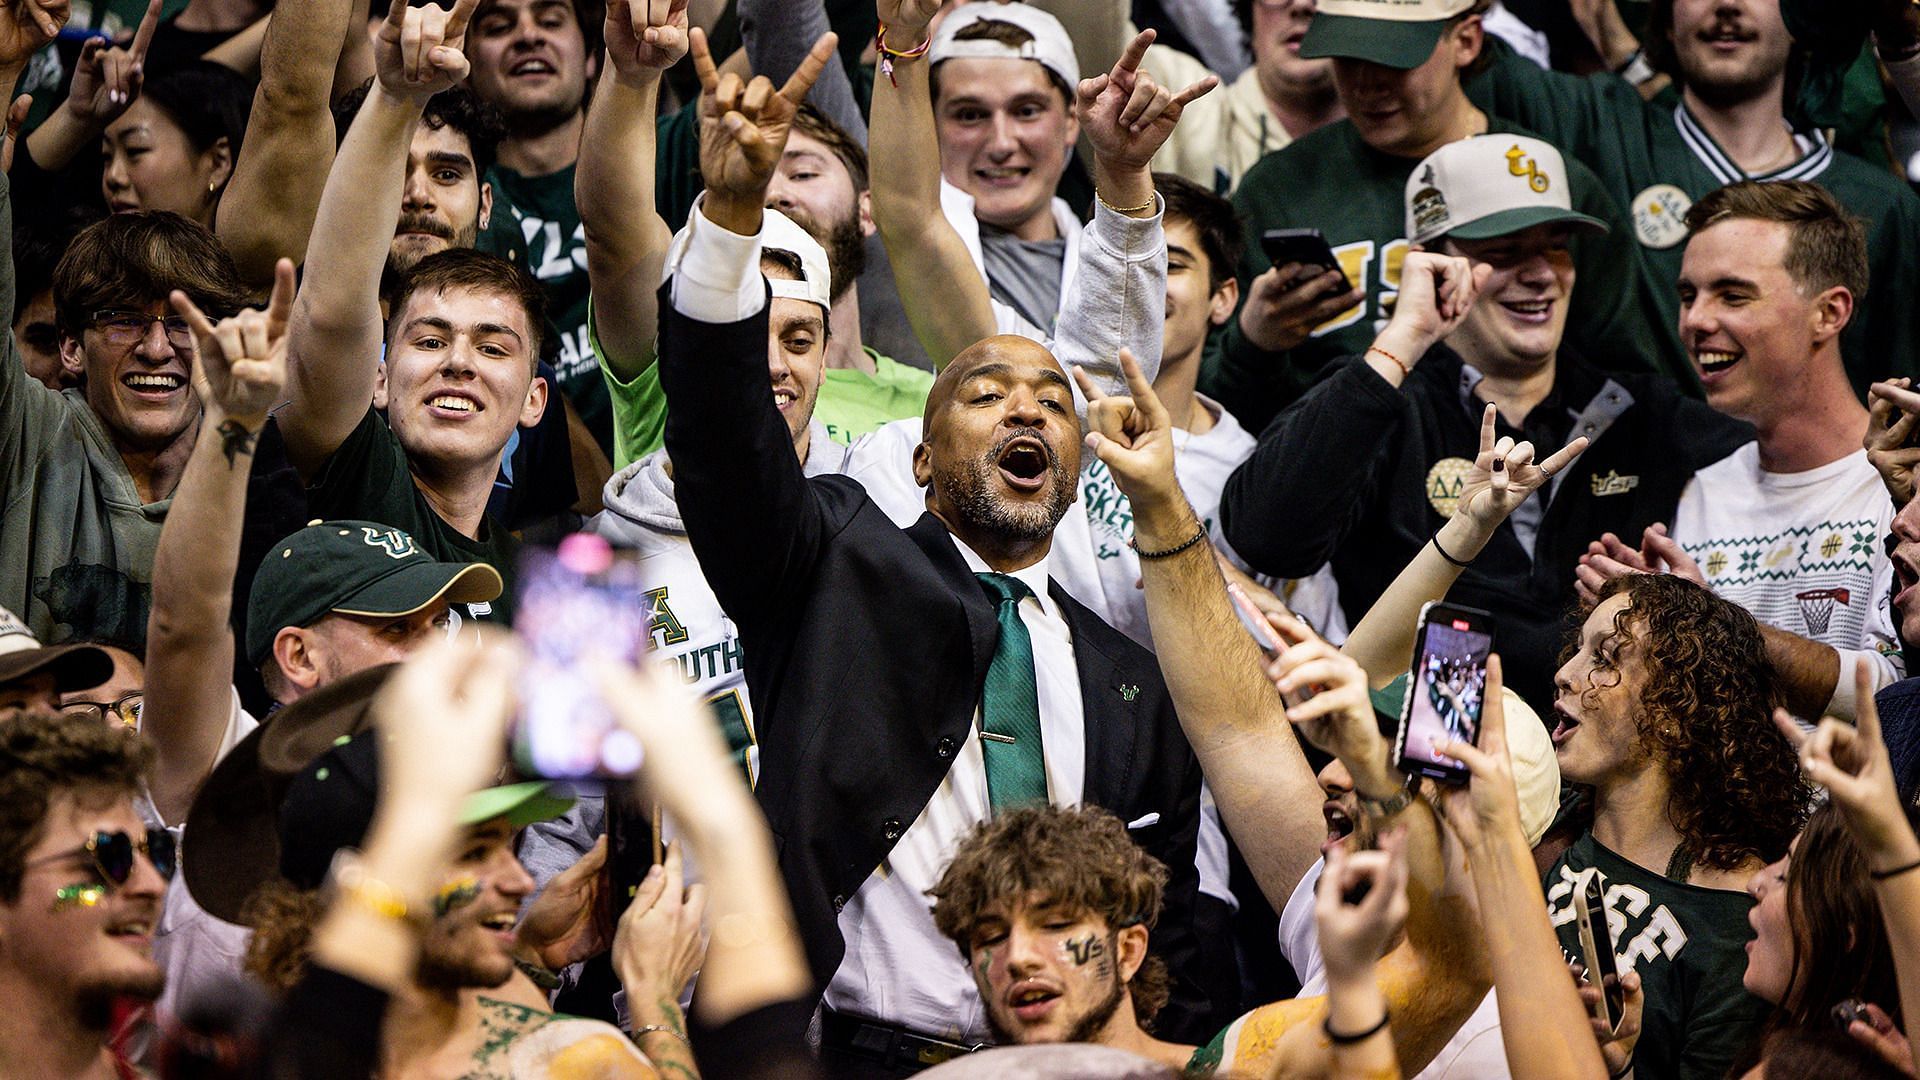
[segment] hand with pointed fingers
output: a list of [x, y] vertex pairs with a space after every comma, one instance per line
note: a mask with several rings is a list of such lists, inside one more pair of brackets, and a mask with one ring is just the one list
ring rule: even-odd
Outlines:
[[1118, 357], [1131, 397], [1104, 394], [1082, 368], [1074, 367], [1073, 376], [1087, 401], [1088, 432], [1084, 442], [1111, 471], [1117, 485], [1132, 503], [1162, 506], [1175, 499], [1185, 500], [1174, 471], [1174, 450], [1171, 419], [1130, 351], [1123, 348]]
[[379, 734], [382, 799], [423, 799], [435, 805], [455, 806], [469, 794], [493, 784], [505, 759], [507, 725], [516, 708], [512, 684], [520, 668], [520, 655], [508, 636], [483, 630], [455, 641], [436, 641], [412, 655], [386, 681], [373, 705], [375, 729]]
[[1545, 486], [1568, 467], [1589, 444], [1587, 437], [1579, 437], [1542, 462], [1534, 464], [1535, 448], [1527, 441], [1516, 443], [1508, 436], [1496, 437], [1497, 408], [1490, 402], [1483, 412], [1479, 451], [1464, 481], [1456, 506], [1456, 513], [1465, 515], [1489, 535], [1531, 495]]
[[677, 1001], [682, 989], [693, 979], [706, 952], [701, 926], [706, 904], [704, 884], [683, 887], [683, 853], [677, 840], [668, 847], [664, 861], [650, 870], [619, 920], [613, 947], [614, 968], [630, 1001], [652, 1007], [655, 1003]]
[[1907, 822], [1888, 750], [1883, 740], [1874, 695], [1874, 667], [1864, 656], [1855, 663], [1856, 724], [1851, 725], [1832, 717], [1823, 718], [1809, 735], [1784, 709], [1775, 709], [1776, 726], [1798, 751], [1803, 774], [1810, 781], [1827, 789], [1875, 871], [1891, 869], [1920, 860], [1920, 842]]
[[1325, 970], [1330, 980], [1366, 978], [1404, 924], [1410, 908], [1407, 893], [1406, 827], [1401, 826], [1382, 833], [1377, 851], [1349, 851], [1349, 844], [1338, 844], [1329, 849], [1315, 895], [1314, 913]]
[[68, 20], [70, 13], [70, 0], [0, 0], [0, 68], [22, 68], [32, 55], [54, 39]]
[[1664, 523], [1657, 523], [1645, 529], [1642, 539], [1641, 555], [1644, 563], [1651, 571], [1673, 574], [1705, 587], [1705, 578], [1696, 560], [1676, 541], [1671, 537]]
[[285, 258], [276, 263], [274, 288], [266, 309], [247, 309], [215, 324], [179, 289], [170, 294], [171, 305], [189, 323], [194, 335], [193, 380], [204, 407], [224, 418], [239, 421], [255, 431], [282, 401], [287, 375], [287, 338], [295, 291], [293, 263]]
[[1363, 288], [1342, 288], [1342, 272], [1300, 263], [1288, 263], [1265, 270], [1249, 284], [1246, 302], [1239, 317], [1243, 335], [1254, 346], [1268, 351], [1281, 352], [1293, 349], [1308, 340], [1313, 329], [1361, 303], [1366, 295]]
[[1877, 1004], [1866, 1002], [1865, 1009], [1868, 1019], [1854, 1019], [1846, 1028], [1848, 1035], [1871, 1049], [1890, 1066], [1911, 1077], [1920, 1077], [1920, 1072], [1916, 1072], [1910, 1042], [1886, 1011]]
[[1384, 799], [1401, 787], [1389, 764], [1390, 748], [1380, 734], [1371, 700], [1367, 673], [1355, 660], [1338, 651], [1293, 615], [1282, 616], [1269, 614], [1269, 622], [1287, 648], [1269, 660], [1267, 673], [1284, 700], [1290, 702], [1285, 714], [1307, 740], [1345, 763], [1364, 796]]
[[465, 80], [471, 67], [464, 51], [469, 23], [479, 0], [457, 0], [450, 11], [436, 4], [412, 6], [396, 1], [389, 6], [388, 16], [373, 30], [372, 43], [378, 83], [382, 90], [395, 98], [420, 102]]
[[692, 55], [702, 89], [700, 104], [700, 167], [710, 196], [764, 204], [764, 194], [784, 150], [794, 116], [827, 63], [834, 61], [838, 37], [830, 32], [820, 37], [792, 76], [777, 91], [765, 76], [754, 76], [748, 82], [731, 72], [719, 73], [704, 33], [698, 26], [691, 31]]
[[612, 0], [607, 4], [604, 33], [608, 57], [621, 81], [627, 83], [657, 80], [660, 74], [678, 62], [689, 50], [688, 0]]
[[1078, 120], [1096, 155], [1114, 170], [1147, 169], [1153, 157], [1172, 132], [1185, 106], [1217, 87], [1219, 79], [1210, 75], [1177, 92], [1159, 85], [1140, 65], [1156, 33], [1151, 29], [1139, 32], [1108, 73], [1078, 82], [1074, 106]]
[[1435, 751], [1462, 763], [1471, 772], [1468, 784], [1443, 786], [1442, 797], [1446, 820], [1463, 844], [1470, 848], [1502, 836], [1525, 843], [1518, 810], [1518, 798], [1506, 735], [1507, 729], [1502, 690], [1504, 684], [1500, 657], [1490, 655], [1477, 744], [1443, 737], [1434, 741]]
[[1644, 992], [1641, 977], [1631, 970], [1608, 977], [1608, 984], [1620, 987], [1622, 996], [1621, 1020], [1617, 1029], [1610, 1031], [1604, 1008], [1603, 990], [1587, 978], [1584, 965], [1576, 961], [1571, 966], [1577, 989], [1610, 1076], [1624, 1068], [1632, 1056], [1641, 1032], [1644, 1015]]
[[555, 971], [608, 949], [610, 937], [602, 919], [601, 893], [608, 841], [603, 834], [589, 851], [568, 868], [552, 878], [528, 908], [515, 930], [516, 953], [524, 953], [545, 969]]
[[144, 65], [161, 14], [162, 0], [151, 0], [129, 44], [124, 47], [114, 45], [102, 38], [89, 38], [83, 46], [75, 67], [65, 107], [75, 118], [95, 130], [105, 127], [122, 114], [139, 95], [144, 79]]
[[1477, 264], [1464, 257], [1444, 255], [1436, 252], [1414, 251], [1406, 254], [1392, 316], [1376, 343], [1410, 368], [1435, 344], [1456, 328], [1469, 312], [1479, 292], [1491, 275], [1492, 268], [1485, 263]]
[[1863, 440], [1869, 462], [1874, 465], [1897, 508], [1905, 505], [1913, 496], [1916, 489], [1915, 474], [1920, 465], [1920, 419], [1920, 394], [1912, 390], [1912, 380], [1902, 377], [1872, 384], [1869, 391], [1870, 407], [1869, 428]]

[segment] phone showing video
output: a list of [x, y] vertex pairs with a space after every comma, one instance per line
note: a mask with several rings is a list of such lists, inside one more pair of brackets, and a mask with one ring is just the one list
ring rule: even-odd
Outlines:
[[1574, 904], [1587, 981], [1601, 989], [1601, 999], [1609, 1032], [1617, 1031], [1624, 1012], [1624, 989], [1620, 984], [1604, 896], [1604, 879], [1597, 868], [1590, 868], [1577, 876], [1574, 885]]
[[1477, 744], [1493, 630], [1492, 617], [1483, 611], [1430, 601], [1421, 611], [1414, 656], [1395, 747], [1396, 765], [1404, 774], [1427, 776], [1443, 783], [1466, 784], [1470, 773], [1463, 763], [1438, 753], [1433, 746], [1442, 738]]
[[1316, 268], [1316, 274], [1331, 270], [1341, 273], [1341, 281], [1338, 286], [1327, 290], [1329, 296], [1347, 292], [1354, 288], [1321, 231], [1313, 228], [1266, 229], [1261, 236], [1262, 250], [1272, 266], [1278, 267], [1290, 264], [1299, 264]]
[[604, 701], [595, 673], [603, 663], [635, 665], [650, 646], [650, 609], [634, 558], [591, 534], [573, 534], [553, 549], [528, 548], [520, 561], [514, 627], [528, 655], [517, 690], [521, 708], [514, 734], [514, 757], [524, 774], [548, 778], [617, 777], [632, 775], [640, 765], [643, 747], [621, 727]]

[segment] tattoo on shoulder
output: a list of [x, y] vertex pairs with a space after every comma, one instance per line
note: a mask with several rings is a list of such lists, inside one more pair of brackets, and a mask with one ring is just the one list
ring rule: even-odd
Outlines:
[[221, 439], [221, 447], [230, 469], [234, 465], [238, 456], [242, 454], [251, 455], [256, 445], [257, 433], [250, 431], [238, 421], [230, 419], [225, 421], [216, 429]]
[[485, 1039], [473, 1056], [475, 1068], [467, 1074], [471, 1080], [489, 1080], [496, 1076], [506, 1076], [493, 1068], [495, 1057], [502, 1057], [515, 1040], [543, 1026], [554, 1019], [554, 1014], [531, 1007], [483, 996], [479, 998], [480, 1020]]

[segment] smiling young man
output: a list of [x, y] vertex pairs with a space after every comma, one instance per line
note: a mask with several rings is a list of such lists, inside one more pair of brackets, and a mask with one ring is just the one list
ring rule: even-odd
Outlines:
[[[1611, 74], [1576, 76], [1545, 70], [1498, 47], [1486, 77], [1470, 90], [1491, 111], [1540, 133], [1592, 168], [1627, 215], [1633, 238], [1656, 276], [1660, 320], [1650, 333], [1676, 326], [1682, 308], [1671, 285], [1681, 275], [1688, 208], [1717, 188], [1740, 181], [1804, 180], [1819, 183], [1865, 223], [1873, 297], [1860, 297], [1841, 344], [1854, 392], [1863, 396], [1870, 381], [1914, 372], [1920, 325], [1909, 299], [1920, 286], [1920, 201], [1898, 175], [1831, 147], [1819, 126], [1789, 126], [1787, 88], [1799, 82], [1794, 42], [1781, 15], [1779, 0], [1657, 0], [1649, 6], [1646, 56], [1676, 80], [1679, 100], [1664, 94], [1648, 102], [1627, 79]], [[1638, 52], [1615, 11], [1601, 4], [1599, 18], [1613, 21], [1611, 64], [1624, 65]]]
[[462, 0], [450, 14], [433, 7], [416, 17], [434, 43], [429, 62], [411, 73], [402, 66], [400, 4], [375, 34], [376, 81], [344, 141], [322, 200], [315, 231], [331, 240], [309, 252], [306, 277], [297, 296], [288, 345], [291, 404], [277, 414], [291, 460], [308, 484], [312, 512], [322, 517], [369, 519], [402, 529], [427, 553], [443, 561], [488, 563], [510, 584], [487, 616], [507, 620], [517, 541], [487, 512], [502, 454], [517, 428], [536, 425], [547, 406], [548, 387], [537, 375], [545, 296], [522, 267], [472, 250], [449, 248], [419, 260], [390, 295], [384, 328], [380, 317], [379, 272], [389, 258], [405, 195], [407, 157], [428, 99], [465, 76], [467, 63], [459, 51], [474, 0]]
[[[1364, 350], [1392, 314], [1404, 260], [1416, 238], [1405, 230], [1404, 190], [1416, 163], [1443, 145], [1477, 134], [1524, 134], [1523, 129], [1478, 110], [1462, 89], [1462, 80], [1484, 60], [1483, 0], [1323, 0], [1300, 46], [1301, 57], [1332, 57], [1333, 81], [1347, 116], [1293, 142], [1247, 171], [1233, 198], [1247, 222], [1247, 246], [1239, 270], [1242, 307], [1218, 337], [1202, 386], [1256, 431], [1300, 395], [1329, 361]], [[1572, 208], [1611, 227], [1606, 234], [1581, 236], [1569, 246], [1586, 288], [1567, 314], [1567, 337], [1605, 371], [1685, 371], [1679, 348], [1655, 349], [1665, 338], [1651, 332], [1661, 308], [1624, 227], [1625, 218], [1590, 171], [1575, 159], [1556, 180], [1565, 188]], [[1338, 273], [1305, 263], [1273, 266], [1260, 244], [1264, 231], [1291, 228], [1320, 229], [1340, 267]], [[1510, 165], [1524, 177], [1523, 160]]]
[[71, 1077], [77, 1080], [115, 1080], [132, 1074], [132, 1066], [113, 1044], [115, 1008], [123, 1001], [150, 1002], [160, 994], [165, 976], [149, 953], [172, 860], [171, 841], [162, 832], [151, 837], [134, 806], [153, 751], [132, 729], [101, 723], [93, 715], [29, 712], [0, 716], [0, 743], [10, 763], [0, 778], [0, 980], [0, 1057], [10, 1075]]
[[[1521, 135], [1483, 135], [1447, 144], [1415, 166], [1403, 189], [1403, 227], [1413, 243], [1484, 266], [1487, 277], [1469, 311], [1455, 323], [1440, 318], [1428, 278], [1416, 298], [1405, 276], [1394, 318], [1360, 356], [1340, 362], [1263, 434], [1251, 458], [1226, 483], [1222, 501], [1223, 531], [1236, 552], [1261, 572], [1297, 578], [1330, 563], [1350, 622], [1356, 623], [1453, 512], [1461, 482], [1476, 455], [1486, 406], [1496, 405], [1499, 435], [1532, 442], [1542, 455], [1582, 436], [1592, 441], [1566, 477], [1503, 523], [1451, 594], [1458, 602], [1493, 611], [1501, 626], [1508, 685], [1534, 704], [1548, 701], [1561, 620], [1574, 597], [1573, 567], [1591, 539], [1619, 522], [1640, 530], [1673, 513], [1689, 476], [1751, 438], [1750, 430], [1689, 399], [1664, 377], [1604, 373], [1562, 340], [1570, 309], [1590, 284], [1578, 275], [1570, 249], [1574, 233], [1605, 227], [1569, 205], [1566, 164], [1552, 146]], [[1408, 256], [1408, 267], [1429, 265], [1422, 254]]]
[[1690, 235], [1680, 273], [1681, 330], [1713, 409], [1752, 424], [1759, 438], [1694, 476], [1680, 500], [1670, 530], [1621, 535], [1643, 541], [1638, 553], [1608, 536], [1580, 569], [1589, 589], [1627, 569], [1665, 568], [1683, 574], [1746, 608], [1759, 620], [1789, 708], [1800, 716], [1853, 713], [1855, 681], [1847, 675], [1862, 656], [1874, 664], [1876, 690], [1902, 677], [1904, 664], [1889, 608], [1897, 571], [1881, 540], [1889, 534], [1895, 507], [1861, 444], [1870, 418], [1849, 383], [1841, 342], [1869, 287], [1865, 228], [1825, 187], [1805, 181], [1746, 182], [1725, 187], [1696, 202], [1686, 217]]

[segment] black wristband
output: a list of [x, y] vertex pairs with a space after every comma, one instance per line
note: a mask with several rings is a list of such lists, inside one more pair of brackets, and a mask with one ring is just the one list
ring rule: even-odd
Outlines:
[[1633, 1071], [1634, 1059], [1630, 1056], [1619, 1070], [1609, 1074], [1608, 1080], [1621, 1080]]
[[1450, 554], [1441, 544], [1436, 533], [1430, 542], [1436, 551], [1450, 564], [1463, 569], [1470, 567], [1471, 561], [1463, 561]]
[[1872, 881], [1882, 881], [1905, 874], [1920, 868], [1920, 859], [1900, 866], [1885, 870], [1870, 870], [1869, 876]]
[[1129, 540], [1130, 545], [1134, 546], [1137, 556], [1141, 559], [1158, 559], [1170, 557], [1186, 550], [1206, 539], [1207, 531], [1205, 525], [1198, 525], [1195, 534], [1183, 542], [1170, 548], [1156, 551], [1150, 551], [1139, 548]]
[[1390, 1017], [1390, 1012], [1383, 1010], [1383, 1015], [1377, 1023], [1363, 1032], [1352, 1034], [1343, 1034], [1335, 1032], [1331, 1026], [1330, 1014], [1323, 1022], [1323, 1032], [1334, 1045], [1350, 1045], [1362, 1042], [1380, 1033], [1387, 1027]]

